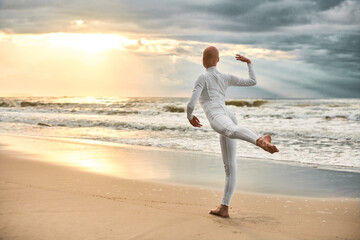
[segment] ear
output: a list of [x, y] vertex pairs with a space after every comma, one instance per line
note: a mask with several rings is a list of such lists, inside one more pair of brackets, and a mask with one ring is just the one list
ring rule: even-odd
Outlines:
[[219, 62], [220, 58], [219, 59], [218, 57], [217, 62]]

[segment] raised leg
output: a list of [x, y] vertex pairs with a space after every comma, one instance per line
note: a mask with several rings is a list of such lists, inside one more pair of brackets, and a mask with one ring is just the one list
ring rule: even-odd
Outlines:
[[258, 146], [270, 153], [274, 153], [279, 151], [276, 146], [271, 144], [271, 138], [269, 134], [261, 137], [258, 133], [248, 128], [243, 126], [239, 126], [234, 123], [229, 116], [225, 115], [221, 115], [213, 119], [210, 123], [212, 128], [217, 132], [222, 135], [232, 139], [238, 139], [246, 141]]
[[226, 115], [221, 115], [213, 119], [210, 123], [212, 128], [217, 132], [222, 135], [232, 139], [238, 139], [246, 141], [252, 143], [256, 145], [256, 140], [261, 136], [252, 130], [246, 127], [240, 126], [239, 126], [235, 123], [234, 123], [230, 117]]

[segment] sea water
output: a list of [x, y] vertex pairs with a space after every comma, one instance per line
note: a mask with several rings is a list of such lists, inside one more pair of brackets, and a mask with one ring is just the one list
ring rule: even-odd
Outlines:
[[[130, 98], [108, 97], [68, 97], [0, 97], [0, 132], [36, 136], [59, 137], [98, 140], [102, 141], [135, 145], [152, 146], [210, 153], [221, 157], [219, 138], [218, 134], [212, 130], [199, 104], [195, 108], [194, 114], [198, 117], [203, 125], [202, 129], [190, 126], [184, 111], [189, 98]], [[239, 140], [237, 146], [237, 154], [239, 162], [242, 157], [252, 158], [296, 164], [308, 164], [321, 167], [330, 167], [360, 172], [360, 99], [227, 99], [235, 104], [227, 106], [237, 116], [238, 124], [248, 127], [261, 134], [270, 133], [280, 152], [275, 154], [270, 154], [247, 142]], [[50, 126], [37, 125], [44, 122]]]

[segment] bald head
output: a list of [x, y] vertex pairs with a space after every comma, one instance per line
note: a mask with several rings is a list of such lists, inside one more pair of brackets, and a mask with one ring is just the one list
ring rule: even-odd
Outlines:
[[203, 64], [205, 68], [210, 68], [208, 67], [216, 66], [216, 65], [219, 60], [219, 52], [217, 48], [213, 46], [208, 46], [203, 52]]

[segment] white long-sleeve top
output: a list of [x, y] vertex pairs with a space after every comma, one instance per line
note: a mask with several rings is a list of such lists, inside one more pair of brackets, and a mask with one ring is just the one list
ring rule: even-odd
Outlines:
[[225, 106], [225, 95], [227, 87], [232, 86], [253, 86], [257, 83], [252, 63], [247, 63], [249, 78], [240, 78], [236, 76], [229, 74], [225, 74], [221, 73], [217, 70], [215, 66], [206, 69], [206, 72], [200, 75], [195, 83], [192, 95], [187, 105], [187, 117], [190, 121], [193, 117], [193, 111], [198, 99], [206, 114], [209, 118], [209, 108], [205, 106], [209, 103], [217, 103]]

